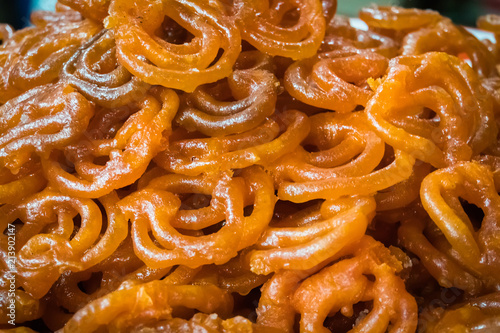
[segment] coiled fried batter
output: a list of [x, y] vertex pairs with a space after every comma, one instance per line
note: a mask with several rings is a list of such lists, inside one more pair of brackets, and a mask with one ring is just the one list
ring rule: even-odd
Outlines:
[[[479, 327], [493, 330], [499, 326], [500, 250], [500, 109], [499, 42], [477, 40], [473, 33], [431, 10], [371, 6], [359, 12], [367, 30], [354, 29], [348, 18], [336, 15], [337, 0], [59, 0], [54, 11], [33, 12], [30, 26], [19, 31], [0, 23], [0, 330], [7, 332], [395, 332], [470, 332]], [[500, 18], [491, 15], [478, 19], [478, 26], [500, 36]]]

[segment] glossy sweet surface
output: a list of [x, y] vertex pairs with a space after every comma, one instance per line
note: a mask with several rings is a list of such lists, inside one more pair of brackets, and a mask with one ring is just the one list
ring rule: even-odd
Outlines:
[[[497, 140], [500, 121], [500, 49], [494, 39], [483, 41], [436, 12], [394, 7], [369, 7], [359, 13], [367, 28], [356, 29], [346, 17], [335, 15], [336, 0], [136, 0], [60, 0], [55, 12], [34, 12], [31, 26], [19, 31], [0, 24], [0, 330], [8, 332], [347, 332], [471, 332], [478, 328], [496, 329], [500, 312], [500, 148]], [[478, 27], [500, 37], [500, 18], [489, 15], [478, 20]], [[8, 305], [14, 301], [17, 329], [11, 328]], [[9, 282], [12, 268], [16, 268], [14, 283]]]

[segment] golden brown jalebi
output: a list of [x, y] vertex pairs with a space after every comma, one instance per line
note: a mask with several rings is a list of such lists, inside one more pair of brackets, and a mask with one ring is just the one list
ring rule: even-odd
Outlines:
[[15, 173], [21, 168], [21, 166], [29, 161], [33, 153], [47, 158], [51, 151], [57, 148], [62, 148], [75, 141], [85, 131], [94, 112], [91, 104], [70, 86], [65, 84], [51, 84], [32, 89], [20, 96], [11, 100], [2, 106], [0, 110], [0, 164]]
[[[303, 139], [309, 131], [309, 121], [306, 115], [296, 110], [290, 110], [271, 116], [262, 124], [244, 133], [215, 137], [187, 139], [172, 141], [168, 148], [156, 156], [155, 162], [166, 170], [182, 174], [193, 175], [198, 175], [203, 172], [210, 173], [216, 173], [222, 170], [230, 168], [235, 169], [244, 168], [255, 164], [260, 165], [267, 165], [278, 158], [292, 151]], [[177, 130], [178, 134], [174, 132], [172, 139], [182, 135], [183, 130]], [[279, 130], [284, 127], [284, 132]]]
[[[106, 194], [113, 190], [130, 184], [137, 180], [146, 169], [152, 158], [167, 143], [163, 133], [168, 132], [173, 118], [178, 108], [178, 96], [171, 90], [164, 90], [160, 89], [146, 96], [134, 106], [138, 111], [134, 112], [119, 129], [115, 129], [114, 138], [108, 138], [105, 131], [99, 128], [89, 128], [88, 139], [82, 140], [75, 145], [68, 148], [68, 158], [74, 165], [76, 175], [67, 172], [59, 162], [52, 156], [42, 162], [46, 178], [58, 188], [74, 195], [95, 198]], [[104, 166], [95, 160], [100, 157], [109, 157]], [[107, 117], [108, 113], [104, 112], [103, 117]], [[91, 134], [97, 135], [92, 139]]]
[[379, 28], [384, 29], [413, 31], [436, 23], [442, 19], [441, 15], [437, 12], [430, 10], [424, 10], [387, 6], [374, 6], [360, 9], [359, 17], [372, 28]]
[[[258, 167], [243, 171], [242, 177], [230, 178], [229, 174], [224, 174], [212, 181], [212, 197], [214, 201], [214, 207], [210, 211], [204, 210], [192, 219], [198, 224], [202, 223], [206, 215], [208, 220], [204, 225], [195, 227], [189, 225], [186, 229], [198, 230], [220, 222], [225, 218], [225, 222], [219, 230], [212, 234], [204, 235], [203, 232], [184, 235], [168, 224], [170, 220], [180, 220], [178, 223], [182, 229], [184, 223], [190, 224], [190, 218], [178, 213], [180, 201], [172, 192], [187, 190], [195, 184], [191, 184], [193, 179], [172, 179], [164, 178], [157, 179], [146, 188], [122, 200], [119, 205], [126, 216], [132, 220], [132, 237], [136, 253], [149, 267], [158, 268], [181, 264], [191, 267], [197, 267], [201, 265], [210, 263], [221, 264], [236, 256], [238, 251], [254, 243], [270, 221], [275, 201], [271, 179]], [[254, 205], [251, 215], [244, 216], [245, 193], [249, 193], [253, 197]], [[147, 235], [150, 230], [161, 247], [157, 246]], [[205, 180], [197, 183], [210, 186], [210, 181]], [[220, 216], [221, 211], [225, 216]]]
[[0, 171], [0, 204], [9, 203], [14, 204], [19, 202], [23, 198], [39, 191], [46, 185], [46, 181], [43, 176], [43, 173], [41, 172], [40, 163], [33, 159], [28, 161], [15, 173], [14, 173], [4, 166]]
[[483, 44], [464, 28], [455, 25], [448, 19], [444, 19], [433, 26], [410, 33], [404, 39], [401, 53], [414, 55], [432, 51], [439, 51], [458, 56], [464, 55], [469, 58], [474, 68], [479, 75], [488, 77], [494, 73], [495, 69], [495, 62], [485, 45]]
[[281, 221], [278, 227], [268, 228], [255, 245], [257, 249], [249, 253], [249, 259], [252, 271], [261, 274], [265, 274], [282, 269], [296, 269], [307, 270], [319, 264], [360, 239], [364, 235], [367, 226], [373, 216], [375, 206], [372, 198], [360, 198], [341, 199], [331, 202], [325, 201], [321, 207], [319, 216], [304, 221], [303, 215], [297, 219], [292, 216], [285, 222]]
[[387, 59], [379, 54], [371, 52], [364, 53], [345, 51], [333, 51], [320, 54], [315, 58], [311, 58], [297, 62], [289, 67], [285, 75], [285, 87], [292, 96], [305, 103], [322, 108], [328, 109], [343, 113], [353, 111], [358, 105], [365, 106], [373, 93], [365, 82], [367, 78], [378, 78], [385, 73], [387, 66]]
[[473, 156], [488, 147], [498, 131], [495, 125], [490, 99], [481, 86], [475, 74], [468, 65], [444, 53], [429, 52], [423, 55], [398, 57], [393, 59], [387, 77], [378, 85], [375, 95], [367, 105], [366, 114], [376, 133], [395, 148], [400, 149], [423, 161], [431, 164], [435, 167], [441, 167], [468, 160]]
[[108, 8], [111, 1], [109, 0], [61, 0], [58, 4], [66, 5], [67, 6], [82, 14], [84, 17], [92, 19], [97, 21], [101, 21], [108, 16]]
[[[109, 330], [122, 331], [130, 330], [135, 326], [142, 326], [152, 319], [166, 321], [161, 325], [171, 325], [168, 320], [172, 318], [172, 312], [178, 307], [185, 307], [189, 309], [195, 309], [204, 313], [218, 313], [224, 316], [231, 312], [232, 302], [230, 294], [223, 290], [214, 286], [176, 285], [163, 280], [137, 285], [125, 285], [116, 291], [88, 304], [76, 313], [65, 326], [62, 332], [73, 332], [77, 331], [94, 332], [98, 330], [101, 325], [106, 325]], [[135, 307], [133, 311], [129, 311], [131, 306]], [[163, 330], [169, 331], [167, 327]], [[123, 316], [124, 312], [128, 314]]]
[[[408, 221], [402, 226], [400, 231], [404, 244], [420, 257], [431, 273], [444, 285], [449, 287], [455, 286], [472, 294], [476, 294], [484, 290], [495, 290], [498, 285], [498, 279], [493, 272], [497, 270], [499, 263], [497, 257], [500, 250], [498, 242], [499, 232], [498, 228], [499, 216], [500, 198], [496, 190], [491, 172], [485, 167], [473, 162], [455, 164], [451, 167], [433, 172], [424, 179], [421, 186], [421, 195], [422, 203], [438, 230], [432, 231], [432, 226], [428, 227], [429, 235], [426, 240], [423, 231], [426, 226], [422, 222], [414, 221]], [[469, 217], [462, 207], [459, 199], [464, 200], [481, 208], [484, 212], [484, 217], [479, 222], [477, 216]], [[433, 261], [427, 259], [432, 252]], [[435, 260], [436, 256], [440, 261]]]
[[[24, 223], [16, 234], [17, 270], [18, 281], [28, 293], [37, 298], [42, 297], [65, 270], [79, 271], [98, 263], [113, 253], [128, 233], [126, 221], [116, 206], [117, 199], [116, 195], [111, 194], [100, 199], [107, 212], [107, 228], [103, 236], [99, 235], [102, 225], [101, 213], [98, 206], [91, 199], [76, 199], [47, 189], [21, 202], [16, 208], [10, 205], [2, 205], [2, 227], [18, 219]], [[80, 224], [75, 231], [75, 219], [77, 213], [80, 217]], [[44, 281], [34, 282], [41, 279]]]
[[390, 326], [389, 332], [413, 332], [417, 324], [416, 302], [411, 295], [406, 292], [403, 281], [394, 274], [402, 269], [401, 264], [382, 244], [365, 235], [355, 246], [347, 246], [343, 251], [342, 255], [352, 254], [353, 258], [347, 258], [339, 261], [314, 274], [321, 266], [301, 271], [286, 270], [278, 273], [268, 282], [263, 286], [263, 294], [259, 304], [257, 324], [278, 328], [285, 332], [293, 332], [294, 314], [300, 312], [300, 332], [330, 332], [323, 326], [326, 317], [333, 312], [341, 311], [344, 316], [351, 317], [353, 313], [353, 305], [359, 302], [366, 302], [373, 299], [373, 307], [367, 311], [367, 315], [357, 321], [351, 332], [361, 332], [365, 330], [384, 331]]
[[[97, 32], [101, 28], [97, 24], [91, 21], [66, 21], [62, 20], [49, 24], [45, 24], [39, 27], [25, 28], [27, 31], [20, 30], [22, 44], [9, 50], [8, 49], [9, 40], [5, 42], [7, 51], [6, 57], [15, 58], [10, 65], [2, 66], [5, 73], [2, 84], [2, 90], [10, 90], [21, 92], [45, 84], [50, 83], [58, 78], [59, 72], [63, 64], [68, 60], [81, 44]], [[13, 96], [7, 93], [8, 98]]]
[[[208, 3], [204, 4], [198, 1], [175, 0], [169, 1], [138, 1], [134, 3], [124, 0], [112, 1], [110, 8], [110, 15], [106, 19], [106, 28], [112, 28], [115, 32], [117, 49], [117, 56], [122, 64], [132, 73], [145, 82], [188, 91], [193, 91], [199, 84], [214, 82], [229, 75], [240, 51], [240, 31], [234, 27], [234, 23], [223, 13], [221, 8], [214, 8]], [[162, 27], [165, 17], [169, 17], [192, 34], [193, 38], [180, 42], [165, 40], [156, 35]], [[217, 57], [219, 49], [225, 50], [221, 56]]]
[[329, 199], [335, 199], [347, 195], [368, 195], [387, 188], [405, 180], [411, 176], [415, 158], [402, 151], [396, 151], [392, 163], [375, 171], [384, 154], [384, 144], [369, 128], [364, 114], [356, 114], [342, 115], [325, 113], [316, 115], [310, 118], [321, 120], [316, 123], [318, 127], [312, 130], [309, 143], [324, 151], [308, 153], [301, 148], [277, 162], [275, 173], [278, 179], [278, 197], [283, 200], [288, 200], [294, 202], [304, 202], [320, 198]]
[[380, 34], [373, 31], [367, 31], [358, 29], [351, 26], [348, 18], [343, 16], [337, 15], [328, 24], [322, 46], [320, 52], [339, 50], [354, 52], [363, 52], [368, 51], [378, 53], [384, 56], [391, 58], [397, 55], [398, 49], [397, 51], [398, 45], [395, 40], [386, 36]]
[[[480, 40], [469, 30], [430, 10], [370, 6], [359, 13], [367, 29], [354, 28], [349, 18], [335, 15], [337, 0], [59, 0], [54, 11], [33, 12], [30, 26], [17, 31], [5, 24], [0, 24], [0, 331], [5, 332], [380, 332], [473, 332], [480, 328], [493, 331], [499, 327], [500, 249], [500, 74], [500, 39]], [[478, 26], [500, 37], [499, 18], [491, 15], [478, 19]]]
[[[281, 0], [277, 1], [261, 0], [244, 1], [236, 0], [232, 4], [236, 21], [241, 28], [242, 38], [254, 46], [259, 50], [268, 54], [287, 57], [294, 59], [300, 59], [313, 56], [321, 44], [324, 34], [326, 24], [322, 9], [322, 3], [316, 0], [299, 1], [295, 0]], [[334, 14], [336, 7], [336, 0], [331, 5], [329, 1], [325, 1], [327, 7], [333, 8], [333, 10], [323, 12], [327, 17]]]

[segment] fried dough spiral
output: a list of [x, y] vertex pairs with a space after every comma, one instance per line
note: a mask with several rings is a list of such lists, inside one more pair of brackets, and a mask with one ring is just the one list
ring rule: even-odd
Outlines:
[[418, 30], [405, 36], [403, 41], [402, 52], [405, 55], [414, 55], [432, 51], [438, 51], [457, 56], [464, 54], [471, 60], [473, 67], [480, 76], [490, 77], [495, 70], [495, 61], [486, 46], [477, 39], [469, 32], [462, 27], [454, 25], [450, 20], [444, 19], [433, 26]]
[[384, 74], [387, 67], [387, 59], [376, 53], [369, 53], [336, 51], [321, 54], [314, 58], [299, 61], [289, 67], [285, 75], [285, 87], [292, 96], [305, 103], [318, 107], [332, 110], [342, 113], [353, 111], [358, 105], [365, 106], [373, 93], [366, 85], [366, 78], [378, 78]]
[[111, 0], [60, 0], [59, 3], [67, 6], [81, 13], [84, 17], [99, 21], [103, 22], [104, 18], [108, 16], [108, 8]]
[[[212, 209], [197, 211], [195, 217], [190, 218], [179, 211], [180, 201], [173, 193], [165, 191], [172, 187], [174, 191], [183, 191], [192, 187], [196, 188], [196, 179], [175, 179], [161, 178], [139, 192], [124, 199], [120, 203], [121, 210], [132, 220], [132, 237], [136, 253], [149, 267], [160, 268], [181, 264], [191, 267], [197, 267], [204, 264], [223, 264], [236, 255], [238, 251], [254, 243], [270, 221], [275, 200], [271, 180], [257, 166], [242, 173], [243, 178], [231, 178], [226, 174], [213, 181], [213, 188], [212, 197], [216, 204]], [[180, 220], [177, 224], [189, 223], [190, 219], [203, 226], [188, 226], [188, 229], [198, 230], [216, 224], [225, 218], [225, 222], [218, 232], [207, 235], [194, 233], [190, 235], [183, 235], [172, 226], [170, 220]], [[251, 215], [244, 217], [244, 195], [249, 191], [254, 198], [254, 206]], [[161, 248], [153, 242], [148, 234], [150, 229]], [[208, 182], [203, 180], [205, 187]], [[209, 220], [204, 222], [202, 218]]]
[[[100, 255], [99, 250], [89, 250], [98, 237], [102, 222], [100, 210], [92, 200], [86, 199], [82, 200], [65, 196], [47, 189], [22, 202], [17, 206], [2, 205], [2, 227], [19, 218], [24, 224], [16, 234], [17, 264], [19, 282], [23, 289], [36, 298], [43, 296], [57, 279], [61, 273], [67, 270], [82, 270], [87, 262], [93, 258], [92, 252]], [[81, 225], [74, 235], [74, 218], [77, 213], [81, 216]]]
[[[405, 151], [417, 158], [436, 167], [441, 167], [468, 160], [474, 155], [488, 147], [495, 138], [498, 131], [494, 122], [490, 98], [482, 89], [474, 72], [464, 63], [444, 53], [430, 52], [420, 56], [405, 56], [393, 58], [388, 75], [378, 87], [374, 97], [370, 101], [366, 109], [367, 116], [377, 133], [383, 139], [394, 147]], [[439, 65], [439, 72], [434, 68]]]
[[477, 327], [484, 330], [494, 330], [499, 327], [498, 316], [500, 310], [499, 303], [499, 292], [485, 295], [471, 300], [463, 304], [461, 304], [445, 311], [438, 311], [432, 314], [432, 318], [426, 326], [428, 332], [451, 332], [459, 330], [465, 331], [469, 330], [473, 330]]
[[71, 143], [76, 141], [85, 130], [93, 113], [93, 107], [85, 98], [68, 85], [60, 84], [43, 86], [32, 89], [3, 105], [0, 110], [0, 162], [5, 167], [16, 173], [19, 168], [28, 161], [33, 153], [37, 154], [46, 158], [55, 148], [62, 148]]
[[[162, 320], [168, 321], [162, 325], [169, 325], [168, 320], [172, 318], [172, 312], [178, 307], [186, 307], [206, 313], [218, 313], [225, 315], [231, 312], [232, 304], [231, 296], [226, 292], [214, 286], [175, 285], [162, 281], [154, 281], [141, 285], [125, 285], [120, 289], [102, 298], [92, 302], [76, 313], [61, 332], [72, 332], [79, 331], [96, 332], [102, 324], [106, 325], [108, 331], [122, 331], [129, 330], [136, 326], [141, 326], [143, 322], [153, 319], [157, 321]], [[144, 294], [150, 296], [145, 298]]]
[[[208, 136], [227, 135], [245, 132], [254, 128], [274, 112], [277, 96], [277, 91], [280, 84], [276, 77], [270, 72], [258, 69], [250, 69], [246, 70], [236, 70], [228, 77], [227, 84], [220, 84], [209, 90], [200, 87], [187, 97], [187, 107], [179, 111], [176, 122], [188, 130], [192, 131], [196, 130]], [[229, 88], [233, 97], [240, 100], [233, 102], [216, 101], [212, 96], [227, 94]], [[213, 93], [209, 94], [211, 89]]]
[[[165, 143], [164, 132], [168, 132], [173, 118], [178, 107], [178, 96], [171, 90], [158, 90], [157, 96], [148, 95], [138, 102], [140, 109], [131, 116], [116, 133], [113, 139], [104, 138], [81, 140], [78, 145], [69, 147], [71, 153], [68, 157], [74, 165], [76, 174], [68, 173], [55, 158], [50, 158], [42, 162], [46, 178], [55, 186], [62, 190], [77, 196], [96, 198], [104, 195], [115, 189], [131, 184], [140, 177], [147, 167], [152, 158], [162, 147]], [[109, 156], [109, 160], [103, 165], [98, 164], [95, 159]]]
[[[476, 40], [477, 30], [461, 27], [434, 11], [378, 6], [362, 9], [359, 16], [368, 26], [360, 30], [352, 19], [336, 15], [337, 0], [58, 0], [55, 11], [33, 12], [30, 26], [17, 31], [0, 23], [0, 332], [266, 332], [471, 332], [480, 327], [493, 330], [499, 325], [500, 253], [500, 75], [500, 40]], [[477, 21], [480, 27], [499, 35], [498, 17], [486, 16]]]
[[414, 8], [406, 8], [391, 6], [373, 6], [360, 9], [359, 17], [369, 26], [375, 28], [398, 30], [407, 30], [411, 31], [434, 24], [441, 20], [442, 18], [438, 12], [430, 10], [421, 10]]
[[324, 150], [318, 152], [308, 153], [299, 147], [296, 152], [285, 157], [276, 164], [276, 176], [279, 180], [278, 195], [280, 199], [295, 202], [304, 202], [320, 198], [335, 199], [345, 195], [368, 195], [387, 188], [407, 179], [411, 176], [415, 159], [403, 151], [396, 151], [393, 162], [381, 169], [375, 170], [384, 155], [384, 143], [368, 128], [365, 114], [352, 114], [345, 116], [334, 114], [325, 113], [312, 116], [318, 127], [312, 129], [308, 143]]
[[[214, 82], [229, 75], [240, 51], [240, 32], [219, 8], [215, 8], [210, 4], [197, 1], [174, 0], [170, 1], [138, 1], [133, 4], [125, 0], [112, 2], [109, 10], [110, 14], [106, 19], [106, 27], [114, 29], [117, 48], [117, 56], [120, 62], [133, 74], [143, 81], [152, 84], [158, 84], [170, 88], [192, 91], [200, 84]], [[194, 36], [191, 40], [182, 44], [177, 44], [161, 38], [158, 34], [166, 17], [169, 17]], [[222, 56], [217, 57], [220, 48], [223, 50]]]
[[237, 0], [233, 2], [237, 22], [241, 28], [242, 38], [247, 41], [261, 51], [271, 55], [289, 57], [296, 60], [310, 57], [314, 55], [321, 44], [325, 30], [325, 18], [322, 14], [322, 3], [317, 0], [307, 0], [303, 1], [291, 0], [276, 1], [262, 0], [254, 0], [246, 2]]
[[41, 164], [33, 159], [28, 161], [19, 168], [15, 174], [12, 171], [5, 167], [0, 170], [0, 204], [8, 203], [13, 204], [18, 202], [22, 199], [43, 189], [46, 183], [40, 168]]
[[85, 45], [74, 53], [70, 60], [66, 62], [62, 69], [60, 78], [76, 88], [86, 97], [90, 100], [102, 106], [110, 108], [122, 106], [140, 99], [149, 87], [149, 85], [132, 76], [121, 64], [117, 64], [115, 53], [116, 49], [114, 37], [112, 31], [103, 30], [97, 34]]
[[398, 52], [398, 43], [391, 38], [378, 33], [374, 31], [367, 31], [358, 29], [351, 26], [348, 18], [343, 16], [335, 16], [328, 24], [322, 46], [320, 50], [321, 52], [325, 52], [338, 50], [354, 52], [374, 52], [389, 58], [396, 56]]
[[[309, 122], [306, 115], [296, 110], [289, 110], [267, 119], [263, 124], [243, 133], [217, 137], [201, 138], [173, 141], [167, 149], [156, 156], [155, 162], [166, 170], [177, 173], [189, 175], [198, 175], [203, 172], [215, 173], [228, 168], [236, 169], [248, 167], [254, 164], [261, 165], [266, 165], [289, 152], [298, 146], [309, 130]], [[285, 127], [282, 133], [280, 127]]]
[[[436, 234], [423, 241], [421, 235], [423, 228], [413, 221], [403, 225], [401, 231], [404, 243], [411, 247], [413, 252], [421, 256], [424, 263], [434, 266], [430, 272], [437, 275], [438, 281], [448, 287], [455, 286], [473, 294], [486, 290], [496, 289], [498, 285], [498, 280], [492, 272], [498, 270], [497, 254], [499, 250], [497, 239], [499, 234], [498, 227], [498, 209], [500, 202], [500, 198], [496, 190], [492, 174], [487, 168], [475, 162], [464, 162], [445, 169], [438, 170], [428, 175], [422, 182], [421, 191], [422, 204], [435, 224], [442, 234]], [[474, 217], [469, 218], [458, 199], [463, 199], [481, 208], [484, 212], [484, 218], [480, 221], [473, 221]], [[441, 261], [439, 265], [449, 267], [445, 270], [436, 270], [436, 261], [429, 262], [424, 255], [424, 253], [440, 252]]]
[[45, 25], [39, 28], [26, 28], [31, 29], [25, 37], [22, 45], [17, 51], [18, 57], [10, 69], [8, 76], [8, 81], [4, 83], [9, 88], [23, 91], [52, 82], [58, 78], [59, 72], [62, 66], [71, 56], [82, 43], [99, 31], [99, 26], [95, 23], [91, 21], [65, 22], [64, 21]]
[[305, 221], [303, 217], [297, 218], [290, 216], [289, 221], [280, 223], [279, 227], [269, 227], [256, 244], [256, 250], [250, 251], [248, 259], [253, 273], [265, 274], [282, 269], [288, 269], [307, 270], [319, 264], [331, 256], [359, 240], [364, 235], [366, 228], [372, 217], [375, 209], [373, 199], [368, 197], [341, 199], [331, 202], [327, 201], [321, 206], [319, 216], [315, 216]]
[[[293, 332], [293, 319], [296, 312], [300, 314], [300, 332], [330, 332], [323, 325], [326, 317], [330, 314], [341, 311], [344, 316], [353, 316], [353, 304], [373, 299], [373, 307], [363, 319], [359, 320], [349, 332], [363, 331], [367, 329], [381, 331], [388, 329], [389, 321], [392, 325], [388, 332], [413, 332], [417, 324], [417, 306], [412, 296], [406, 292], [403, 281], [394, 274], [402, 269], [401, 263], [382, 245], [368, 236], [364, 236], [355, 246], [356, 250], [349, 250], [345, 249], [343, 255], [350, 254], [354, 257], [344, 259], [322, 269], [322, 265], [313, 268], [308, 271], [285, 270], [275, 274], [263, 287], [263, 294], [259, 303], [257, 323], [265, 327], [278, 328], [285, 332]], [[374, 280], [366, 278], [365, 274], [374, 276]], [[372, 318], [377, 318], [375, 325]]]

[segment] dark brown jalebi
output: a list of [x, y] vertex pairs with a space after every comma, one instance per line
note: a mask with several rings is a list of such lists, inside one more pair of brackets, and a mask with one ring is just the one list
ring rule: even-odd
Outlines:
[[335, 15], [337, 0], [59, 0], [54, 11], [39, 11], [31, 14], [31, 26], [18, 30], [0, 23], [0, 332], [249, 332], [473, 332], [481, 328], [492, 331], [499, 327], [500, 249], [500, 74], [500, 19], [491, 15], [478, 19], [478, 27], [492, 32], [488, 41], [476, 40], [477, 31], [458, 26], [435, 11], [374, 6], [360, 10], [366, 29], [355, 28], [349, 18]]
[[[277, 96], [277, 90], [280, 85], [273, 73], [258, 69], [249, 69], [247, 70], [236, 70], [229, 76], [226, 84], [222, 83], [208, 90], [201, 87], [187, 97], [187, 106], [179, 111], [176, 119], [177, 123], [190, 131], [198, 131], [206, 135], [214, 136], [226, 135], [245, 132], [254, 128], [263, 122], [266, 118], [274, 113]], [[228, 90], [237, 101], [233, 102], [215, 101], [212, 95], [226, 97]]]
[[485, 331], [496, 331], [500, 325], [499, 319], [500, 309], [500, 295], [498, 291], [494, 293], [475, 298], [470, 300], [464, 304], [459, 304], [445, 311], [442, 309], [437, 309], [426, 318], [423, 327], [430, 333], [445, 332], [443, 333], [462, 331], [473, 331], [478, 329]]
[[90, 100], [102, 106], [111, 108], [122, 106], [140, 99], [149, 87], [149, 85], [132, 76], [121, 64], [117, 63], [115, 41], [112, 31], [103, 30], [96, 35], [85, 45], [73, 54], [70, 60], [65, 63], [62, 69], [60, 76], [62, 80], [75, 87], [86, 97]]

